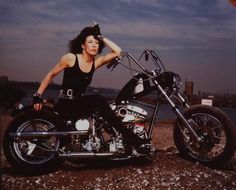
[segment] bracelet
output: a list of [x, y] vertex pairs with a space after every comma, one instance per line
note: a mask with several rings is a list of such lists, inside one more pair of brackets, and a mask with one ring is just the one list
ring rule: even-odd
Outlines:
[[36, 94], [33, 94], [33, 104], [42, 103], [43, 103], [42, 95], [38, 93], [34, 93]]
[[33, 94], [33, 97], [37, 97], [42, 98], [42, 95], [36, 92], [36, 93]]
[[97, 38], [102, 41], [104, 40], [104, 36], [102, 35], [97, 35]]

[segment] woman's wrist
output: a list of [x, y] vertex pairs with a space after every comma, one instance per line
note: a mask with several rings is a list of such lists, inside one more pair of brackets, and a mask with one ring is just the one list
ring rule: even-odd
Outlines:
[[42, 98], [42, 94], [41, 94], [37, 92], [33, 94], [34, 98], [36, 96]]
[[97, 38], [102, 41], [103, 41], [105, 37], [102, 35], [97, 35]]
[[39, 104], [43, 103], [42, 94], [40, 94], [36, 92], [36, 93], [33, 94], [33, 104], [38, 104], [39, 102]]

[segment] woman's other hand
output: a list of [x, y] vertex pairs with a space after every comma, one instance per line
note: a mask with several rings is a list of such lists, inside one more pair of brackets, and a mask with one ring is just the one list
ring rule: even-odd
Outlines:
[[36, 92], [33, 96], [33, 106], [36, 111], [40, 111], [42, 109], [43, 101], [41, 94], [37, 93]]

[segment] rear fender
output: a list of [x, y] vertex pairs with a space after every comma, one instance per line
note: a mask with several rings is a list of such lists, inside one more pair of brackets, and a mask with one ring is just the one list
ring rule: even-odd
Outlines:
[[61, 116], [56, 112], [54, 110], [52, 107], [49, 107], [44, 105], [42, 109], [43, 110], [37, 111], [34, 110], [33, 106], [26, 106], [20, 110], [16, 110], [15, 115], [12, 121], [10, 122], [9, 127], [11, 128], [10, 126], [18, 125], [19, 120], [21, 123], [22, 121], [37, 118], [44, 118], [45, 116], [50, 118], [54, 118], [52, 119], [57, 122], [57, 126], [58, 126], [60, 130], [64, 130], [63, 129], [65, 125], [65, 122]]
[[[25, 113], [36, 112], [38, 111], [36, 111], [34, 110], [33, 105], [29, 105], [31, 106], [27, 106], [21, 107], [22, 108], [17, 107], [13, 110], [10, 113], [10, 115], [14, 118]], [[41, 111], [38, 112], [44, 112], [44, 111], [48, 112], [52, 112], [50, 113], [56, 116], [54, 117], [57, 117], [59, 119], [60, 117], [58, 113], [51, 107], [44, 105], [43, 106], [43, 107]]]

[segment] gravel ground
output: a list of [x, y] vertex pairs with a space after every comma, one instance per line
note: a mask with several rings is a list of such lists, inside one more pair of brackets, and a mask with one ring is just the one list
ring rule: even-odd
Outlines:
[[[22, 174], [22, 172], [16, 171], [10, 167], [3, 154], [1, 152], [1, 190], [17, 189], [21, 190], [34, 189], [51, 189], [49, 190], [58, 189], [79, 189], [88, 190], [137, 189], [179, 189], [210, 189], [229, 190], [236, 189], [236, 154], [234, 157], [227, 165], [220, 169], [215, 169], [209, 168], [198, 163], [194, 163], [180, 158], [173, 144], [172, 135], [172, 128], [171, 124], [159, 124], [155, 128], [154, 133], [153, 144], [156, 149], [152, 161], [142, 160], [116, 161], [94, 161], [85, 163], [75, 164], [67, 161], [56, 171], [38, 176], [27, 176]], [[1, 131], [1, 136], [10, 118], [5, 115], [0, 117]]]

